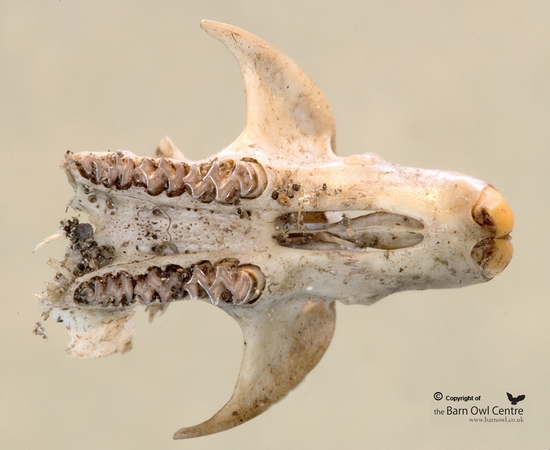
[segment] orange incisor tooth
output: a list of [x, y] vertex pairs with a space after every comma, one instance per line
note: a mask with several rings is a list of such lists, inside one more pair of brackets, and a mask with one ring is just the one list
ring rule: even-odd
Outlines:
[[502, 195], [492, 186], [488, 185], [483, 189], [479, 198], [472, 210], [472, 215], [476, 223], [494, 233], [497, 238], [503, 237], [509, 235], [513, 229], [514, 221], [513, 213], [510, 207]]

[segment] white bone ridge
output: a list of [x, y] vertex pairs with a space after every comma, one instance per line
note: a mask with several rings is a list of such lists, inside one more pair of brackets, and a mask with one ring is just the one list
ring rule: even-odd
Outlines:
[[407, 290], [460, 287], [486, 281], [503, 271], [513, 255], [508, 236], [514, 223], [511, 210], [497, 191], [485, 182], [457, 173], [401, 167], [370, 153], [342, 158], [335, 155], [335, 123], [328, 101], [312, 80], [282, 52], [250, 33], [223, 23], [203, 21], [201, 26], [232, 52], [240, 64], [246, 90], [247, 117], [245, 129], [235, 142], [208, 160], [196, 163], [186, 159], [167, 137], [160, 142], [156, 158], [140, 158], [129, 152], [67, 154], [64, 167], [76, 194], [70, 206], [87, 214], [91, 225], [65, 220], [60, 234], [68, 237], [71, 244], [63, 261], [50, 260], [58, 275], [40, 297], [44, 318], [50, 315], [66, 327], [72, 338], [67, 351], [74, 357], [98, 357], [129, 350], [134, 332], [133, 316], [137, 303], [149, 304], [151, 317], [172, 301], [187, 298], [205, 299], [225, 310], [242, 328], [245, 343], [242, 365], [234, 392], [229, 402], [208, 421], [177, 431], [173, 438], [190, 438], [227, 430], [262, 413], [296, 386], [320, 360], [331, 341], [335, 325], [335, 302], [368, 305], [392, 293]]

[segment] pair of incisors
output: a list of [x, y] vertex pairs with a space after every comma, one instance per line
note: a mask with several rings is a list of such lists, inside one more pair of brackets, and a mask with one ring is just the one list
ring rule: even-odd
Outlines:
[[[169, 139], [162, 140], [155, 158], [139, 158], [128, 152], [113, 154], [68, 154], [64, 166], [77, 193], [73, 206], [89, 214], [99, 248], [115, 249], [111, 261], [44, 295], [53, 314], [62, 318], [73, 338], [72, 348], [77, 356], [100, 356], [128, 349], [133, 331], [126, 325], [132, 315], [123, 311], [120, 296], [129, 310], [138, 303], [173, 301], [188, 296], [207, 299], [223, 309], [242, 326], [245, 344], [242, 365], [233, 396], [210, 420], [175, 432], [174, 439], [202, 436], [235, 427], [262, 413], [301, 382], [320, 360], [332, 340], [335, 324], [335, 300], [348, 304], [370, 304], [397, 291], [459, 287], [487, 281], [503, 271], [513, 255], [509, 237], [514, 221], [510, 207], [496, 189], [482, 181], [458, 173], [402, 167], [371, 153], [338, 158], [335, 153], [335, 122], [328, 101], [312, 80], [288, 57], [258, 37], [230, 25], [203, 20], [202, 27], [235, 54], [241, 69], [246, 89], [247, 117], [245, 129], [234, 143], [204, 163], [187, 161]], [[80, 345], [83, 329], [70, 326], [71, 318], [60, 305], [71, 305], [70, 314], [93, 317], [98, 330], [111, 319], [114, 303], [121, 331], [102, 352], [102, 339], [95, 338], [93, 354]], [[173, 225], [187, 226], [188, 232], [178, 235], [174, 227], [162, 245], [136, 228], [149, 217], [144, 204], [152, 204], [151, 223], [166, 220]], [[97, 213], [98, 199], [108, 195], [107, 215]], [[151, 278], [157, 290], [139, 296]], [[126, 245], [134, 228], [140, 245]], [[117, 217], [130, 217], [127, 229]], [[100, 297], [110, 292], [116, 292], [106, 302]], [[139, 220], [131, 218], [137, 209]]]

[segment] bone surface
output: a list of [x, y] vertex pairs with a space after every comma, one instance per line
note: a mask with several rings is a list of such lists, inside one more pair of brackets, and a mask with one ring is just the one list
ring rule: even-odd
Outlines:
[[338, 158], [335, 152], [335, 121], [328, 101], [312, 80], [287, 56], [260, 38], [230, 25], [203, 20], [202, 27], [235, 54], [245, 83], [247, 116], [245, 130], [229, 147], [202, 161], [189, 161], [167, 137], [162, 139], [154, 157], [140, 157], [128, 151], [93, 153], [66, 153], [63, 167], [75, 192], [70, 207], [88, 217], [88, 222], [75, 218], [63, 221], [57, 235], [64, 235], [70, 243], [63, 261], [49, 260], [57, 275], [39, 298], [43, 315], [63, 324], [72, 338], [67, 350], [71, 356], [96, 358], [131, 350], [135, 309], [144, 304], [152, 318], [176, 300], [202, 300], [223, 309], [241, 325], [245, 345], [239, 377], [232, 398], [213, 417], [198, 425], [182, 428], [173, 435], [176, 439], [203, 436], [236, 427], [262, 413], [300, 383], [321, 359], [332, 339], [336, 321], [335, 303], [368, 305], [399, 291], [460, 287], [488, 281], [503, 271], [512, 258], [513, 213], [501, 194], [488, 183], [459, 173], [403, 167], [370, 153]]

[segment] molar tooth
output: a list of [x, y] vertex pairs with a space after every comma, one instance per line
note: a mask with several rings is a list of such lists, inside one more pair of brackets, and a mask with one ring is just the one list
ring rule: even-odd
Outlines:
[[175, 174], [176, 170], [170, 161], [165, 159], [166, 158], [161, 158], [159, 162], [156, 170], [149, 180], [150, 184], [154, 187], [154, 193], [152, 189], [147, 189], [152, 195], [157, 195], [164, 191], [169, 190], [170, 181]]
[[215, 160], [204, 179], [211, 181], [211, 184], [216, 194], [215, 197], [216, 201], [226, 203], [233, 203], [235, 198], [239, 193], [239, 183], [232, 172], [236, 166], [232, 160], [227, 160], [225, 161]]
[[110, 299], [109, 304], [114, 306], [118, 306], [120, 302], [122, 293], [121, 285], [120, 285], [118, 277], [110, 274], [107, 277], [107, 281], [105, 291], [105, 296]]
[[127, 189], [131, 186], [135, 167], [134, 160], [130, 157], [121, 152], [116, 152], [116, 158], [115, 165], [113, 169], [116, 167], [117, 176], [114, 182], [118, 189]]
[[90, 174], [90, 178], [93, 183], [98, 184], [102, 183], [105, 185], [109, 170], [109, 166], [108, 165], [103, 158], [91, 156], [91, 161], [92, 173]]
[[85, 178], [89, 179], [96, 184], [98, 184], [95, 182], [97, 165], [95, 163], [95, 157], [91, 154], [77, 154], [67, 153], [65, 157], [69, 163], [74, 163], [81, 175]]
[[262, 166], [255, 161], [252, 160], [245, 163], [242, 161], [238, 161], [235, 168], [235, 176], [237, 177], [242, 195], [245, 198], [255, 198], [261, 195], [267, 184], [267, 179], [263, 170]]
[[152, 302], [154, 291], [150, 285], [149, 287], [148, 280], [148, 275], [138, 277], [135, 283], [134, 290], [134, 297], [141, 297], [141, 303], [147, 305]]
[[155, 292], [155, 297], [159, 298], [161, 303], [167, 303], [172, 300], [170, 287], [166, 280], [170, 279], [168, 274], [164, 274], [159, 273], [159, 269], [156, 268], [149, 272], [148, 278], [148, 282]]
[[113, 186], [115, 184], [118, 174], [118, 167], [115, 161], [116, 155], [112, 153], [108, 153], [101, 159], [104, 164], [105, 175], [102, 177], [102, 184], [107, 187]]
[[142, 187], [146, 189], [148, 188], [149, 181], [148, 180], [154, 169], [150, 160], [146, 158], [142, 158], [140, 161], [136, 161], [136, 163], [133, 175], [133, 185], [136, 186]]
[[213, 303], [216, 305], [220, 303], [220, 301], [226, 303], [238, 303], [239, 299], [235, 294], [235, 288], [238, 283], [236, 279], [239, 272], [234, 269], [236, 264], [234, 260], [224, 260], [217, 265], [215, 269], [215, 276], [213, 272], [211, 284], [207, 291]]
[[106, 301], [107, 296], [105, 294], [105, 280], [98, 277], [93, 280], [93, 294], [91, 302], [93, 304], [98, 304], [101, 306], [108, 306], [107, 299]]
[[92, 284], [88, 283], [82, 283], [75, 291], [74, 296], [74, 300], [76, 304], [87, 305], [91, 305], [94, 299], [94, 289]]
[[93, 171], [92, 159], [92, 155], [74, 154], [70, 152], [66, 152], [65, 159], [70, 163], [74, 163], [81, 174], [83, 176], [89, 180]]
[[206, 261], [198, 264], [193, 268], [193, 274], [192, 276], [186, 285], [186, 289], [193, 299], [204, 297], [201, 293], [206, 293], [211, 300], [213, 304], [217, 304], [217, 300], [210, 295], [210, 288], [215, 278], [214, 272], [210, 262]]
[[250, 289], [242, 299], [241, 303], [253, 303], [259, 298], [265, 287], [266, 281], [265, 276], [257, 266], [251, 265], [246, 265], [241, 269], [241, 273], [246, 273], [251, 280]]
[[243, 270], [235, 270], [235, 264], [229, 261], [225, 261], [216, 267], [216, 279], [213, 287], [217, 288], [217, 292], [221, 293], [225, 292], [229, 292], [231, 296], [225, 296], [224, 301], [238, 304], [246, 302], [247, 299], [254, 288], [253, 283], [248, 273]]
[[133, 296], [133, 286], [132, 279], [126, 272], [120, 272], [116, 274], [108, 274], [106, 277], [107, 281], [106, 283], [105, 294], [110, 300], [109, 304], [116, 307], [121, 306], [126, 306], [131, 304]]
[[134, 296], [133, 291], [134, 293], [134, 286], [133, 281], [130, 275], [125, 272], [121, 272], [119, 276], [120, 276], [121, 293], [122, 293], [120, 300], [122, 306], [129, 305], [132, 303]]
[[207, 174], [203, 176], [199, 173], [203, 167], [200, 167], [193, 165], [188, 175], [185, 179], [187, 186], [191, 193], [192, 197], [199, 199], [201, 202], [208, 203], [212, 202], [216, 197], [216, 187], [212, 177]]
[[144, 187], [150, 195], [157, 196], [164, 190], [164, 184], [166, 180], [166, 176], [164, 172], [158, 170], [157, 162], [153, 159], [147, 158], [143, 158], [140, 165], [136, 169], [134, 179], [137, 186]]
[[175, 265], [170, 265], [165, 269], [170, 274], [167, 280], [167, 283], [170, 289], [171, 295], [173, 299], [181, 299], [190, 294], [186, 288], [187, 284], [192, 277], [192, 270], [183, 268], [179, 266]]
[[185, 192], [186, 188], [184, 178], [188, 175], [189, 171], [189, 165], [184, 163], [177, 163], [175, 169], [172, 175], [168, 180], [168, 185], [166, 193], [169, 197], [173, 197], [181, 195]]

